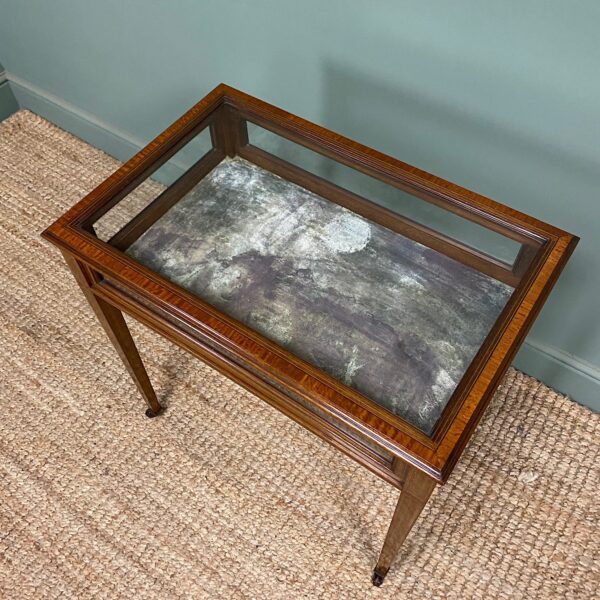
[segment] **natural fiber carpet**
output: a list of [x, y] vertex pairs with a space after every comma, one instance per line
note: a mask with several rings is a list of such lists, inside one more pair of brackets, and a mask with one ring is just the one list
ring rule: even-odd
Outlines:
[[0, 348], [0, 596], [4, 599], [53, 598], [226, 598], [289, 599], [304, 598], [597, 598], [599, 581], [598, 473], [600, 418], [524, 375], [511, 370], [448, 484], [436, 491], [381, 589], [371, 587], [370, 577], [398, 493], [254, 397], [137, 325], [133, 330], [167, 412], [157, 420], [145, 419], [141, 400], [56, 251], [37, 236], [42, 229], [112, 171], [117, 162], [28, 112], [19, 112], [0, 125], [0, 325], [3, 333]]

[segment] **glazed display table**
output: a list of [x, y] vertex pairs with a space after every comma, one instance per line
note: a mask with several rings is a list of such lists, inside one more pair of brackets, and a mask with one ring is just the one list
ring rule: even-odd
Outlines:
[[578, 240], [572, 235], [337, 135], [222, 84], [44, 232], [45, 237], [60, 247], [71, 270], [146, 401], [148, 418], [159, 415], [162, 410], [122, 315], [124, 311], [238, 382], [402, 491], [372, 579], [379, 586], [436, 484], [446, 481], [502, 377]]

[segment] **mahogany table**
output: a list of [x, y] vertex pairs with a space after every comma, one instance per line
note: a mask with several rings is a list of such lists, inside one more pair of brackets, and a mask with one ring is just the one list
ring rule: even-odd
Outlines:
[[147, 404], [146, 416], [155, 418], [162, 410], [122, 315], [124, 311], [220, 371], [401, 490], [400, 496], [372, 580], [379, 585], [436, 485], [445, 483], [500, 381], [577, 242], [575, 236], [345, 138], [224, 85], [220, 85], [52, 225], [42, 234], [58, 247]]

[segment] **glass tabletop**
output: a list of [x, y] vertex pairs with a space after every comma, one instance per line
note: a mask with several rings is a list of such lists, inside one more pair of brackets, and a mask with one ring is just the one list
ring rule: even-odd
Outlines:
[[[517, 265], [527, 254], [522, 243], [428, 202], [249, 124], [249, 142], [346, 190], [376, 203], [407, 219], [408, 231], [433, 230], [450, 247], [486, 259], [495, 269], [502, 264], [507, 276], [499, 276], [424, 244], [385, 225], [373, 221], [240, 157], [218, 159], [211, 169], [192, 181], [189, 176], [212, 151], [212, 141], [207, 129], [94, 224], [95, 233], [141, 263], [393, 413], [430, 436], [459, 383], [509, 299], [518, 280]], [[167, 206], [156, 218], [142, 218], [149, 207], [167, 197]]]

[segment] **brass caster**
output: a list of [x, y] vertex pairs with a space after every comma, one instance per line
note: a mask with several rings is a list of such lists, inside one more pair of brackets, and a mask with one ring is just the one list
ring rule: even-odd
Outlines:
[[154, 418], [159, 416], [164, 410], [161, 406], [161, 409], [157, 412], [156, 412], [149, 408], [147, 408], [145, 412], [145, 416], [149, 418]]
[[374, 586], [379, 587], [381, 586], [384, 581], [385, 575], [382, 575], [375, 570], [374, 569], [372, 576], [372, 582]]

